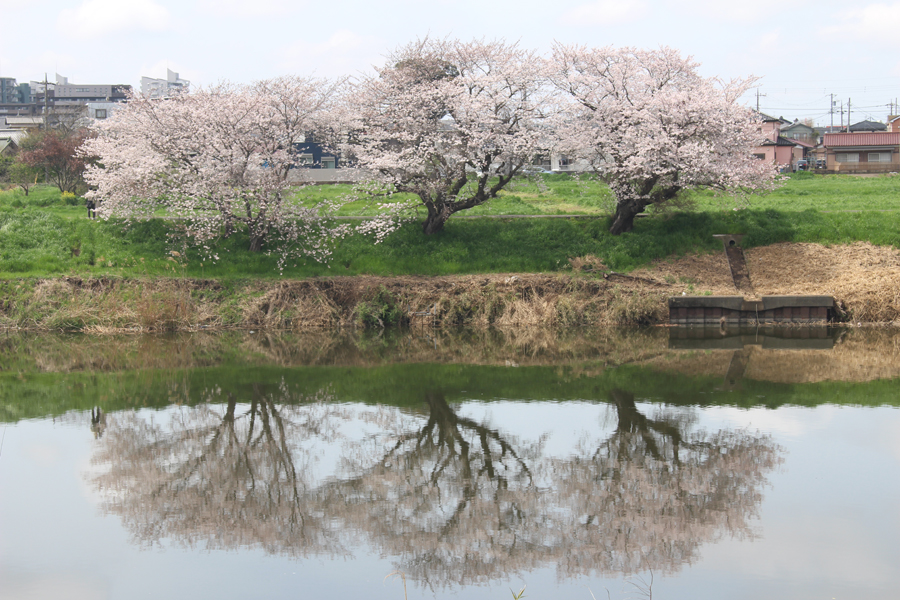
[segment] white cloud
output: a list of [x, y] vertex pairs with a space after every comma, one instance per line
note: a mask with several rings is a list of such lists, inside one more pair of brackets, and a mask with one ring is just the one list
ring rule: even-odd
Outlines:
[[579, 5], [563, 13], [560, 18], [561, 23], [571, 25], [609, 25], [634, 21], [648, 15], [648, 5], [642, 0], [623, 1], [611, 0], [597, 0], [592, 3]]
[[139, 30], [159, 32], [168, 29], [171, 25], [171, 19], [168, 9], [151, 0], [87, 0], [77, 8], [62, 10], [57, 21], [57, 29], [70, 37], [87, 38], [108, 34]]
[[301, 73], [305, 75], [314, 74], [319, 76], [334, 77], [352, 74], [360, 64], [381, 66], [384, 61], [384, 51], [388, 46], [384, 40], [371, 36], [362, 36], [348, 30], [338, 30], [322, 43], [313, 43], [300, 40], [280, 50], [279, 54], [281, 58], [279, 65], [282, 69]]
[[37, 4], [37, 0], [26, 0], [22, 1], [14, 0], [0, 0], [0, 10], [5, 12], [10, 11], [14, 11], [18, 9], [23, 10], [27, 8], [31, 5]]
[[900, 2], [896, 2], [892, 4], [873, 4], [841, 13], [836, 20], [842, 25], [824, 28], [822, 34], [849, 34], [860, 39], [873, 43], [894, 46], [900, 46]]
[[772, 15], [777, 15], [779, 10], [784, 4], [781, 0], [757, 0], [753, 2], [722, 2], [718, 0], [700, 0], [695, 6], [697, 10], [709, 16], [723, 20], [744, 23], [765, 21], [777, 21]]
[[202, 10], [211, 12], [210, 16], [220, 17], [221, 16], [247, 18], [266, 16], [277, 14], [282, 15], [294, 11], [303, 6], [303, 2], [292, 2], [288, 0], [199, 0], [198, 7]]

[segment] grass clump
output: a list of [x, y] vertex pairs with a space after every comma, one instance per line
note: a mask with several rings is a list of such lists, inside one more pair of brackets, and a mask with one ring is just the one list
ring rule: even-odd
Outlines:
[[355, 309], [355, 315], [358, 325], [364, 327], [376, 327], [381, 328], [399, 324], [406, 318], [406, 313], [395, 296], [382, 285], [375, 292], [374, 296], [369, 299], [358, 303]]

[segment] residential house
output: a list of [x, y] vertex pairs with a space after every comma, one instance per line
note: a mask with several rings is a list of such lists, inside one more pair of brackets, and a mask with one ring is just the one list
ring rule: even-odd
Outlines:
[[17, 153], [22, 139], [28, 135], [26, 131], [13, 129], [0, 129], [0, 156], [10, 156]]
[[44, 118], [40, 116], [7, 116], [5, 117], [7, 129], [22, 130], [32, 130], [41, 128], [44, 122]]
[[900, 171], [900, 132], [874, 132], [825, 134], [823, 143], [826, 153], [827, 167], [829, 171], [840, 173], [879, 173]]
[[801, 141], [814, 146], [817, 142], [818, 134], [814, 128], [796, 120], [791, 124], [780, 128], [780, 135], [785, 138], [792, 141]]
[[896, 133], [900, 132], [900, 115], [892, 115], [888, 117], [887, 131]]
[[798, 140], [790, 140], [781, 135], [781, 128], [792, 123], [782, 118], [777, 118], [761, 113], [757, 113], [760, 120], [759, 131], [762, 137], [762, 142], [752, 151], [755, 157], [777, 165], [784, 171], [794, 169], [798, 160], [805, 158], [812, 145]]
[[849, 126], [849, 132], [856, 133], [886, 131], [887, 127], [883, 123], [865, 120]]
[[355, 183], [366, 178], [369, 174], [342, 161], [338, 153], [328, 151], [323, 145], [317, 142], [311, 135], [307, 135], [303, 141], [294, 144], [294, 151], [296, 158], [296, 168], [293, 168], [289, 174], [288, 179], [291, 183], [314, 183], [318, 184], [335, 183]]
[[1, 130], [0, 133], [0, 157], [9, 156], [16, 154], [18, 149], [16, 144], [12, 140], [4, 138]]

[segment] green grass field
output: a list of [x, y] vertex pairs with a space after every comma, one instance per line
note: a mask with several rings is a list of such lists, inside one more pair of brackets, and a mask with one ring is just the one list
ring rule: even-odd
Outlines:
[[[458, 216], [559, 215], [586, 215], [579, 219], [452, 218], [440, 234], [425, 237], [415, 221], [406, 225], [380, 245], [360, 235], [342, 240], [328, 266], [309, 261], [289, 265], [280, 275], [274, 256], [246, 252], [247, 238], [240, 235], [218, 242], [218, 262], [210, 263], [189, 250], [185, 256], [174, 258], [169, 252], [185, 248], [168, 240], [173, 225], [165, 220], [137, 223], [126, 229], [120, 222], [88, 221], [82, 199], [62, 196], [56, 189], [41, 185], [25, 197], [20, 190], [0, 191], [0, 277], [87, 275], [208, 277], [212, 278], [281, 277], [295, 278], [325, 275], [429, 275], [492, 272], [550, 272], [568, 269], [568, 258], [594, 254], [613, 270], [625, 271], [666, 256], [721, 249], [714, 233], [744, 233], [747, 247], [786, 241], [837, 244], [863, 241], [900, 247], [900, 177], [817, 176], [801, 172], [768, 196], [749, 198], [749, 206], [704, 191], [691, 194], [692, 210], [665, 212], [637, 220], [634, 232], [615, 237], [607, 232], [613, 197], [603, 184], [562, 175], [549, 175], [538, 181], [518, 180], [498, 199]], [[327, 198], [352, 194], [351, 185], [305, 187], [298, 191], [298, 201], [311, 205]], [[373, 203], [358, 199], [344, 206], [340, 215], [366, 215], [375, 211]]]

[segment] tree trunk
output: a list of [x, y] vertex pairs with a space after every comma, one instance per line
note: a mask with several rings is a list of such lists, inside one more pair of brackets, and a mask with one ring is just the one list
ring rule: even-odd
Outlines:
[[635, 199], [616, 204], [617, 208], [610, 231], [611, 234], [618, 235], [622, 233], [631, 231], [633, 228], [635, 216], [641, 212], [646, 207], [646, 203], [639, 200]]
[[423, 224], [423, 231], [427, 236], [441, 231], [452, 213], [447, 205], [441, 204], [433, 208], [429, 207], [427, 219]]
[[251, 234], [250, 238], [249, 251], [252, 252], [260, 252], [265, 238], [261, 235], [255, 234]]

